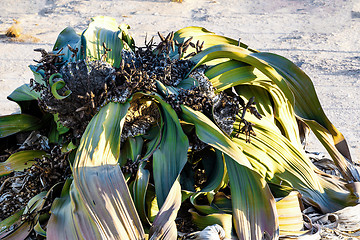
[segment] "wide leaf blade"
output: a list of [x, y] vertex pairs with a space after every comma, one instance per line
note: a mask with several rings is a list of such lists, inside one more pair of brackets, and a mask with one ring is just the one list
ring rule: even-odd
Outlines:
[[52, 205], [51, 210], [51, 216], [47, 225], [47, 238], [57, 240], [68, 239], [100, 239], [101, 236], [97, 227], [95, 223], [89, 214], [87, 208], [84, 203], [78, 191], [72, 183], [72, 179], [68, 179], [65, 183], [60, 197], [55, 199]]
[[[329, 132], [333, 139], [331, 144], [335, 147], [334, 151], [329, 152], [345, 178], [350, 181], [360, 181], [360, 173], [356, 171], [352, 171], [352, 163], [350, 152], [346, 141], [344, 137], [329, 120], [325, 114], [318, 99], [311, 79], [293, 63], [287, 59], [278, 55], [270, 53], [255, 53], [256, 57], [269, 63], [287, 82], [295, 98], [295, 102], [294, 106], [295, 112], [298, 116], [305, 120], [311, 121], [315, 121]], [[321, 128], [317, 128], [314, 124], [311, 124], [311, 128], [317, 137], [322, 135], [323, 130]], [[326, 143], [320, 139], [319, 140], [323, 143], [326, 148], [334, 148], [330, 146], [325, 145], [331, 142]], [[288, 98], [290, 97], [285, 91]], [[343, 157], [338, 156], [343, 154]]]
[[31, 115], [25, 114], [16, 114], [12, 115], [2, 116], [0, 118], [0, 138], [6, 137], [17, 133], [23, 131], [30, 131], [39, 129], [42, 125], [41, 119], [38, 118]]
[[[81, 46], [80, 35], [76, 33], [74, 29], [72, 27], [68, 27], [61, 31], [53, 47], [53, 52], [57, 52], [61, 49], [62, 49], [61, 54], [65, 54], [62, 57], [63, 62], [72, 61], [79, 59]], [[76, 54], [70, 50], [69, 45], [72, 49], [76, 50], [77, 48], [77, 52]]]
[[187, 160], [187, 153], [189, 146], [188, 140], [182, 129], [178, 118], [175, 111], [171, 107], [170, 105], [166, 103], [159, 97], [155, 96], [156, 100], [157, 100], [163, 123], [161, 130], [161, 141], [158, 148], [153, 155], [153, 169], [154, 173], [162, 173], [160, 174], [154, 174], [154, 179], [157, 199], [159, 207], [161, 208], [168, 194], [176, 179], [177, 179]]
[[[103, 60], [109, 63], [113, 66], [119, 68], [121, 61], [121, 52], [124, 47], [130, 48], [123, 43], [128, 44], [123, 41], [123, 30], [119, 29], [119, 27], [115, 19], [113, 18], [103, 16], [93, 17], [89, 26], [84, 32], [81, 37], [82, 46], [83, 46], [85, 50], [85, 55], [81, 57], [84, 59], [89, 58], [93, 60], [100, 60], [104, 58]], [[107, 48], [112, 50], [110, 51], [106, 51], [103, 45], [104, 43]]]
[[46, 156], [46, 152], [38, 150], [25, 150], [13, 154], [4, 162], [0, 162], [0, 177], [12, 173], [10, 172], [18, 171], [22, 171], [25, 169], [29, 168], [36, 162], [34, 158], [42, 158], [45, 154]]
[[150, 230], [150, 240], [160, 239], [166, 240], [170, 240], [177, 239], [177, 230], [175, 222], [176, 217], [181, 204], [181, 188], [180, 184], [178, 180], [176, 180], [171, 188], [169, 193], [165, 201], [155, 219]]
[[237, 234], [240, 239], [261, 239], [264, 233], [271, 238], [276, 238], [278, 234], [278, 224], [274, 198], [271, 193], [264, 179], [253, 168], [238, 146], [222, 133], [220, 129], [202, 113], [195, 111], [186, 106], [182, 106], [184, 120], [194, 124], [196, 129], [196, 133], [200, 140], [223, 152], [224, 154], [231, 187], [234, 223]]
[[100, 110], [93, 118], [89, 124], [83, 135], [75, 158], [73, 170], [74, 182], [86, 207], [97, 226], [100, 233], [103, 238], [116, 239], [144, 239], [144, 231], [137, 213], [124, 177], [118, 164], [118, 160], [120, 153], [120, 145], [121, 133], [127, 111], [130, 105], [129, 103], [122, 104], [118, 103], [109, 103]]
[[224, 58], [228, 58], [234, 60], [240, 61], [250, 65], [256, 68], [278, 85], [281, 90], [286, 94], [288, 100], [292, 105], [294, 102], [294, 98], [291, 91], [288, 86], [286, 80], [270, 65], [267, 62], [256, 57], [256, 53], [252, 53], [240, 47], [235, 46], [231, 45], [224, 45], [216, 45], [204, 50], [193, 57], [189, 60], [194, 61], [195, 65], [192, 70], [205, 63], [215, 59]]
[[40, 95], [40, 93], [35, 91], [32, 89], [31, 88], [29, 84], [23, 84], [23, 85], [14, 90], [8, 97], [9, 100], [17, 102], [26, 101], [30, 101], [39, 99]]
[[[316, 168], [311, 162], [303, 150], [296, 147], [278, 131], [273, 130], [276, 128], [274, 123], [266, 118], [259, 120], [255, 117], [249, 114], [247, 120], [255, 123], [254, 130], [257, 136], [252, 136], [250, 144], [246, 142], [246, 137], [243, 133], [234, 137], [233, 141], [241, 147], [255, 169], [269, 182], [279, 185], [283, 185], [292, 187], [297, 190], [303, 195], [303, 199], [325, 212], [329, 212], [334, 211], [348, 204], [351, 204], [352, 198], [350, 192], [344, 193], [343, 189], [341, 191], [333, 186], [323, 184], [320, 176], [315, 173]], [[331, 188], [329, 191], [334, 191], [339, 194], [329, 195], [324, 187]], [[238, 124], [239, 118], [234, 126], [236, 131], [240, 128]]]

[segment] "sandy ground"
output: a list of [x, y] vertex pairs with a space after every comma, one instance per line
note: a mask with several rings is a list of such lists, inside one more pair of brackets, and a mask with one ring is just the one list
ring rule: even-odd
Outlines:
[[[347, 138], [354, 159], [360, 159], [360, 41], [360, 0], [278, 0], [266, 1], [254, 0], [250, 1], [240, 0], [185, 0], [181, 3], [173, 2], [169, 0], [85, 0], [81, 1], [71, 0], [0, 0], [0, 116], [18, 111], [16, 104], [11, 103], [5, 99], [16, 87], [28, 82], [33, 75], [27, 66], [41, 56], [32, 50], [39, 47], [50, 51], [60, 31], [68, 26], [74, 27], [79, 33], [87, 27], [91, 16], [106, 15], [116, 18], [119, 23], [126, 22], [131, 26], [133, 35], [138, 45], [142, 45], [146, 34], [152, 37], [158, 31], [166, 33], [188, 26], [202, 26], [212, 31], [237, 39], [261, 51], [268, 51], [282, 55], [293, 61], [312, 78], [320, 100], [326, 113], [332, 122]], [[37, 43], [31, 41], [13, 42], [3, 35], [13, 22], [13, 18], [20, 21], [23, 28], [23, 32], [39, 39]], [[325, 151], [313, 136], [307, 149], [315, 151]]]

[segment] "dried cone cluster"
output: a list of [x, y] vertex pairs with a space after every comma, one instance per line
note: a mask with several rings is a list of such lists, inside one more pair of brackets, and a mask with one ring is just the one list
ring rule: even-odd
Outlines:
[[[161, 41], [158, 45], [153, 44], [153, 38], [145, 47], [137, 48], [133, 51], [123, 50], [121, 63], [118, 69], [103, 61], [89, 61], [83, 60], [67, 63], [60, 68], [57, 63], [61, 62], [61, 50], [56, 54], [50, 54], [43, 50], [38, 50], [42, 55], [38, 69], [44, 70], [47, 86], [34, 83], [34, 88], [41, 90], [40, 106], [46, 111], [58, 115], [59, 121], [66, 127], [72, 129], [73, 137], [80, 138], [91, 118], [108, 102], [124, 102], [136, 92], [163, 94], [164, 98], [179, 115], [181, 111], [180, 105], [184, 104], [216, 120], [218, 124], [227, 134], [231, 134], [236, 115], [239, 110], [239, 104], [237, 98], [223, 93], [216, 95], [213, 86], [205, 75], [206, 67], [196, 69], [189, 77], [197, 80], [197, 84], [187, 89], [180, 88], [177, 93], [161, 92], [156, 84], [163, 84], [164, 86], [177, 87], [194, 66], [190, 60], [173, 59], [169, 57], [170, 52], [175, 52], [175, 45], [180, 59], [183, 54], [191, 46], [195, 52], [201, 52], [202, 43], [193, 44], [190, 39], [182, 43], [173, 40], [174, 33], [170, 33], [166, 38], [159, 34]], [[148, 105], [134, 101], [127, 116], [123, 132], [122, 141], [128, 137], [145, 133], [159, 118], [158, 108], [153, 104]], [[56, 99], [51, 91], [51, 76], [60, 72], [59, 78], [52, 81], [63, 80], [66, 86], [59, 90], [59, 95], [65, 95], [66, 91], [71, 91], [70, 95], [63, 99]], [[193, 141], [200, 149], [204, 148], [198, 139]]]
[[[12, 174], [0, 178], [0, 213], [1, 211], [0, 221], [10, 216], [15, 212], [25, 207], [31, 198], [43, 191], [47, 191], [57, 183], [65, 181], [71, 174], [70, 167], [67, 158], [67, 153], [62, 153], [58, 146], [54, 146], [52, 149], [48, 149], [49, 155], [40, 159], [35, 159], [36, 162], [29, 168], [23, 171], [11, 173]], [[44, 210], [50, 211], [50, 205], [44, 207]], [[53, 199], [49, 199], [50, 203], [51, 203]]]

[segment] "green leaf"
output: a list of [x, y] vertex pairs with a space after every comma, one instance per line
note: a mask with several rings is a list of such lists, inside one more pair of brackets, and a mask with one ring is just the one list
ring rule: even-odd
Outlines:
[[40, 96], [40, 93], [37, 92], [32, 89], [31, 88], [29, 84], [23, 84], [23, 85], [14, 90], [8, 97], [9, 100], [17, 102], [26, 101], [38, 100]]
[[153, 169], [154, 173], [160, 173], [158, 174], [154, 174], [154, 179], [157, 199], [159, 207], [162, 206], [168, 194], [176, 179], [177, 179], [187, 160], [187, 153], [189, 146], [188, 140], [182, 129], [178, 118], [175, 112], [170, 105], [166, 103], [158, 96], [153, 96], [159, 104], [158, 105], [162, 117], [161, 136], [161, 141], [158, 148], [153, 155]]
[[147, 217], [146, 210], [146, 194], [149, 182], [150, 177], [150, 173], [149, 171], [145, 169], [146, 165], [146, 162], [142, 162], [139, 166], [137, 173], [136, 178], [133, 185], [133, 197], [134, 203], [138, 213], [141, 220], [144, 224], [150, 225], [150, 221]]
[[6, 137], [15, 134], [19, 132], [26, 131], [38, 130], [42, 125], [41, 121], [39, 118], [26, 114], [13, 114], [15, 115], [0, 116], [0, 138]]
[[[111, 49], [111, 51], [107, 52], [104, 60], [109, 63], [113, 66], [117, 68], [120, 66], [121, 60], [121, 52], [124, 47], [128, 49], [127, 43], [123, 42], [123, 34], [128, 35], [124, 33], [124, 29], [119, 29], [118, 25], [115, 19], [109, 17], [100, 16], [92, 18], [90, 25], [84, 32], [81, 37], [81, 41], [85, 51], [85, 55], [81, 57], [84, 59], [88, 58], [92, 60], [100, 60], [105, 53], [105, 50], [102, 43], [105, 43], [106, 47]], [[126, 36], [124, 40], [129, 40]]]
[[21, 151], [13, 154], [4, 162], [0, 162], [0, 177], [9, 174], [14, 171], [22, 171], [32, 166], [35, 162], [34, 158], [42, 158], [45, 154], [46, 156], [46, 152], [37, 150], [24, 150], [26, 151]]
[[39, 220], [34, 227], [34, 231], [37, 232], [35, 233], [43, 237], [46, 237], [46, 232], [42, 227], [40, 224]]
[[120, 145], [121, 133], [127, 111], [130, 105], [129, 103], [108, 103], [91, 120], [82, 137], [77, 152], [73, 168], [74, 183], [78, 191], [85, 206], [96, 224], [101, 235], [113, 239], [121, 238], [124, 239], [144, 239], [144, 231], [137, 213], [124, 177], [118, 164], [118, 160], [120, 153]]
[[51, 215], [47, 225], [47, 238], [56, 240], [69, 239], [101, 239], [101, 236], [96, 225], [91, 216], [78, 191], [72, 183], [72, 179], [67, 179], [62, 190], [60, 197], [54, 200], [51, 209]]
[[239, 95], [245, 97], [248, 101], [251, 97], [255, 97], [257, 109], [274, 122], [276, 125], [271, 125], [275, 131], [276, 128], [296, 146], [300, 149], [303, 148], [300, 141], [299, 130], [293, 107], [287, 100], [286, 96], [282, 92], [277, 85], [269, 81], [263, 81], [254, 82], [248, 85], [243, 85], [235, 87], [236, 91]]
[[[50, 89], [51, 87], [51, 92], [56, 99], [61, 100], [66, 98], [73, 92], [70, 90], [66, 90], [64, 93], [64, 95], [60, 95], [57, 91], [65, 87], [65, 82], [62, 78], [62, 75], [59, 73], [55, 73], [51, 75], [49, 79]], [[58, 78], [60, 79], [55, 82], [53, 80], [54, 78]]]
[[[277, 131], [273, 131], [275, 124], [266, 118], [259, 120], [250, 114], [246, 119], [255, 124], [254, 129], [256, 136], [251, 136], [251, 142], [247, 144], [245, 134], [240, 134], [232, 140], [240, 146], [241, 146], [248, 159], [257, 171], [269, 182], [279, 185], [286, 185], [292, 187], [300, 192], [305, 200], [325, 212], [331, 212], [343, 207], [351, 201], [351, 195], [348, 191], [347, 194], [333, 186], [325, 185], [319, 176], [315, 173], [316, 168], [311, 162], [303, 150], [296, 147], [286, 138]], [[327, 194], [327, 190], [337, 192], [337, 194], [331, 195]], [[234, 125], [234, 129], [238, 129], [238, 119]], [[330, 189], [323, 189], [325, 187]], [[340, 202], [338, 198], [342, 199]]]
[[60, 135], [64, 134], [70, 130], [70, 129], [66, 127], [62, 124], [61, 123], [59, 120], [58, 113], [57, 113], [53, 115], [54, 117], [54, 122], [56, 123], [56, 127], [57, 131], [59, 134]]
[[206, 215], [206, 216], [198, 214], [197, 212], [190, 208], [189, 212], [190, 212], [192, 216], [192, 220], [200, 229], [204, 229], [205, 227], [210, 226], [215, 224], [219, 224], [225, 231], [225, 236], [227, 239], [231, 239], [232, 235], [233, 224], [232, 223], [232, 216], [231, 214], [221, 213], [214, 213]]
[[235, 46], [231, 45], [215, 45], [199, 53], [190, 59], [192, 61], [196, 64], [192, 69], [194, 69], [203, 64], [209, 61], [216, 59], [224, 58], [228, 58], [242, 62], [246, 63], [256, 68], [263, 74], [273, 81], [283, 91], [287, 97], [289, 102], [292, 104], [294, 103], [294, 99], [293, 94], [289, 88], [285, 79], [270, 65], [266, 62], [256, 57], [258, 53], [253, 53], [246, 50], [240, 47]]
[[228, 88], [241, 84], [245, 84], [260, 78], [267, 77], [254, 70], [254, 67], [237, 61], [229, 61], [227, 62], [221, 63], [207, 70], [206, 75], [216, 89], [216, 92], [220, 92]]
[[221, 152], [217, 150], [212, 149], [210, 150], [205, 152], [201, 160], [204, 167], [207, 178], [206, 185], [201, 190], [201, 192], [208, 192], [212, 191], [216, 192], [222, 187], [226, 185], [228, 180], [227, 175], [227, 171], [225, 166], [225, 162], [224, 160]]
[[159, 211], [159, 207], [158, 206], [155, 192], [155, 188], [153, 184], [149, 184], [148, 186], [148, 190], [146, 196], [146, 202], [147, 216], [150, 222], [153, 222], [155, 218]]
[[170, 190], [168, 195], [154, 221], [150, 230], [150, 240], [161, 239], [168, 240], [177, 239], [177, 230], [175, 220], [181, 205], [181, 201], [182, 197], [180, 184], [178, 180], [176, 180]]
[[158, 147], [160, 143], [161, 139], [161, 135], [160, 126], [156, 125], [151, 128], [148, 133], [144, 135], [144, 138], [148, 140], [147, 145], [146, 143], [147, 150], [145, 154], [142, 159], [145, 160], [149, 159], [151, 157]]
[[40, 93], [35, 91], [31, 88], [29, 84], [24, 84], [13, 91], [7, 98], [10, 100], [15, 102], [20, 106], [22, 115], [23, 114], [29, 114], [35, 116], [42, 116], [43, 114], [40, 109], [38, 105], [38, 100], [40, 97]]
[[0, 222], [0, 236], [8, 229], [9, 229], [10, 226], [14, 225], [18, 222], [20, 222], [21, 217], [23, 213], [24, 209], [21, 209], [9, 217]]
[[[174, 40], [176, 40], [179, 42], [183, 42], [192, 37], [191, 41], [195, 44], [199, 41], [200, 45], [203, 41], [204, 42], [203, 46], [203, 50], [218, 44], [227, 44], [234, 45], [238, 46], [240, 43], [240, 47], [249, 52], [256, 52], [256, 50], [250, 49], [249, 49], [247, 45], [236, 40], [227, 37], [221, 36], [207, 30], [207, 29], [200, 27], [192, 27], [194, 26], [190, 27], [183, 28], [174, 33]], [[185, 56], [190, 53], [195, 51], [196, 50], [188, 46], [188, 48], [184, 55]]]
[[34, 76], [34, 80], [38, 83], [43, 85], [47, 85], [46, 84], [44, 80], [43, 81], [45, 74], [44, 70], [37, 70], [37, 66], [31, 65], [29, 65], [30, 70], [33, 72]]
[[191, 123], [195, 125], [196, 131], [197, 136], [204, 142], [208, 144], [218, 150], [225, 153], [237, 161], [241, 164], [250, 169], [253, 169], [250, 163], [236, 144], [232, 142], [230, 138], [225, 135], [212, 121], [203, 114], [199, 112], [194, 110], [189, 107], [183, 105], [181, 106], [182, 112], [182, 118], [186, 121]]
[[120, 166], [123, 166], [125, 163], [126, 165], [127, 160], [130, 159], [134, 162], [140, 160], [142, 151], [143, 143], [144, 142], [142, 137], [141, 136], [137, 136], [135, 137], [131, 137], [127, 138], [123, 146], [122, 145], [119, 161]]
[[225, 159], [228, 172], [231, 189], [231, 194], [235, 229], [239, 237], [243, 237], [245, 239], [262, 239], [265, 235], [271, 239], [277, 238], [278, 234], [278, 224], [277, 214], [274, 197], [272, 195], [268, 186], [263, 178], [259, 178], [258, 175], [249, 169], [237, 163], [237, 162], [225, 155]]
[[[190, 197], [190, 201], [196, 209], [200, 214], [207, 215], [215, 213], [232, 213], [231, 197], [227, 197], [224, 193], [220, 192], [218, 192], [215, 194], [210, 193], [198, 192]], [[207, 197], [207, 204], [204, 203], [205, 199], [203, 198]], [[208, 196], [211, 195], [211, 197]]]
[[[345, 178], [349, 181], [360, 181], [360, 174], [358, 171], [354, 171], [351, 166], [353, 163], [351, 159], [350, 152], [344, 137], [332, 124], [326, 116], [321, 106], [316, 94], [315, 89], [309, 77], [293, 63], [287, 59], [278, 55], [270, 53], [256, 53], [256, 57], [266, 62], [271, 66], [283, 77], [290, 88], [293, 94], [290, 95], [288, 92], [284, 92], [287, 98], [294, 97], [295, 101], [293, 105], [295, 110], [295, 113], [304, 120], [313, 121], [322, 126], [324, 128], [319, 128], [309, 122], [309, 127], [311, 124], [311, 129], [318, 138], [324, 133], [323, 129], [330, 133], [333, 139], [333, 142], [325, 142], [319, 139], [324, 145], [326, 148], [331, 148], [334, 150], [329, 152], [333, 159]], [[326, 146], [328, 144], [333, 146]]]
[[[5, 231], [1, 232], [0, 233], [0, 239], [9, 240], [21, 240], [26, 239], [30, 232], [29, 229], [31, 229], [31, 227], [30, 222], [21, 222], [19, 218], [19, 222], [18, 220], [19, 225], [15, 225], [17, 226], [11, 230], [7, 231], [9, 229], [5, 229]], [[21, 219], [21, 216], [20, 217]]]
[[193, 79], [195, 78], [188, 77], [188, 78], [182, 80], [177, 86], [178, 89], [189, 89], [189, 90], [193, 88], [198, 86], [199, 85], [197, 80]]
[[[75, 31], [72, 27], [67, 27], [59, 34], [57, 39], [53, 47], [53, 52], [57, 52], [61, 49], [62, 49], [61, 54], [65, 54], [62, 57], [63, 62], [71, 61], [75, 61], [79, 59], [81, 48], [80, 43], [81, 45], [81, 39], [80, 37]], [[78, 49], [77, 55], [76, 53], [74, 57], [71, 56], [75, 54], [69, 49], [68, 44], [71, 48], [75, 50]]]
[[196, 129], [196, 133], [200, 140], [225, 153], [225, 160], [231, 187], [233, 212], [235, 229], [239, 238], [244, 239], [262, 239], [264, 232], [271, 238], [276, 238], [278, 234], [278, 225], [274, 198], [271, 193], [265, 181], [253, 168], [239, 147], [223, 134], [219, 128], [203, 114], [193, 110], [186, 106], [181, 106], [183, 112], [182, 116], [184, 120], [194, 124]]
[[[205, 71], [205, 75], [210, 79], [211, 79], [225, 73], [226, 72], [231, 71], [235, 69], [246, 67], [249, 67], [250, 65], [239, 61], [233, 60], [229, 60], [224, 62], [223, 62], [213, 66], [209, 68]], [[221, 85], [216, 85], [216, 87], [217, 89], [221, 87]], [[254, 70], [253, 66], [250, 70]]]
[[[37, 212], [42, 209], [46, 199], [47, 192], [42, 192], [30, 199], [24, 210], [21, 210], [22, 213], [19, 217], [19, 212], [15, 213], [15, 216], [10, 217], [5, 220], [6, 224], [5, 228], [0, 229], [0, 238], [3, 239], [10, 240], [15, 239], [13, 240], [25, 239], [33, 229], [32, 224], [37, 222], [40, 214]], [[23, 215], [27, 220], [21, 220]]]

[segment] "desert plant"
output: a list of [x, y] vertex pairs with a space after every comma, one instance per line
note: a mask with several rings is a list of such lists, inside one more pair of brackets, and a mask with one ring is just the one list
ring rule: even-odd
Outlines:
[[[50, 239], [176, 239], [178, 235], [175, 219], [183, 202], [191, 204], [192, 221], [200, 228], [219, 223], [225, 230], [227, 238], [252, 239], [275, 239], [279, 237], [279, 224], [274, 197], [284, 197], [294, 190], [300, 192], [304, 202], [324, 212], [330, 212], [359, 202], [356, 187], [360, 178], [351, 158], [344, 137], [329, 121], [322, 110], [309, 77], [290, 61], [276, 54], [259, 52], [238, 41], [218, 35], [199, 27], [188, 27], [163, 37], [159, 32], [160, 44], [155, 44], [153, 38], [142, 47], [136, 46], [125, 24], [118, 26], [114, 19], [106, 17], [96, 17], [80, 36], [70, 26], [61, 32], [51, 53], [39, 48], [42, 57], [36, 66], [30, 66], [35, 76], [30, 85], [26, 84], [15, 90], [8, 98], [21, 106], [21, 114], [0, 117], [0, 136], [3, 143], [2, 152], [6, 149], [12, 154], [0, 164], [0, 176], [17, 177], [19, 172], [42, 168], [40, 176], [43, 191], [31, 198], [27, 205], [0, 223], [0, 237], [7, 239], [24, 239], [32, 232]], [[303, 149], [305, 134], [310, 128], [331, 155], [341, 174], [341, 178], [323, 173], [314, 166]], [[19, 140], [19, 134], [32, 142], [17, 149], [13, 143]], [[53, 181], [45, 181], [52, 173], [55, 164], [62, 173]], [[300, 230], [298, 221], [294, 230]]]

